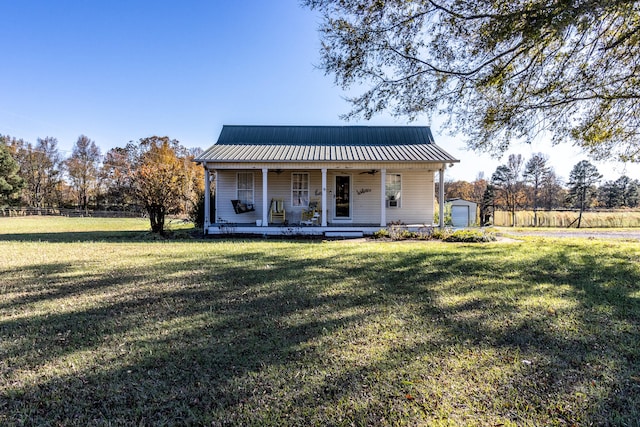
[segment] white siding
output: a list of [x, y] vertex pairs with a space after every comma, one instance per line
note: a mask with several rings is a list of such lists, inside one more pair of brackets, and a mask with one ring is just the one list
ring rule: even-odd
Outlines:
[[373, 175], [366, 173], [357, 173], [353, 175], [352, 191], [353, 203], [353, 223], [358, 224], [380, 224], [380, 198], [381, 196], [380, 173]]
[[[262, 218], [262, 175], [261, 171], [247, 170], [219, 170], [217, 174], [216, 193], [216, 203], [217, 207], [216, 216], [216, 222], [249, 223], [255, 223], [256, 220]], [[255, 211], [240, 214], [236, 214], [233, 208], [231, 201], [237, 199], [237, 172], [249, 172], [254, 174], [254, 201]]]
[[400, 221], [408, 225], [422, 224], [433, 225], [434, 209], [434, 173], [431, 171], [414, 171], [388, 170], [388, 174], [402, 174], [402, 194], [401, 207], [397, 208], [392, 208], [388, 207], [386, 211], [386, 217], [387, 223], [395, 221]]
[[[216, 222], [253, 223], [258, 219], [262, 219], [262, 170], [243, 169], [241, 170], [218, 170], [216, 188]], [[402, 174], [402, 206], [398, 208], [386, 208], [386, 222], [401, 221], [407, 225], [422, 224], [432, 225], [433, 221], [434, 205], [434, 172], [427, 170], [407, 170], [393, 169], [386, 172]], [[327, 176], [327, 204], [324, 208], [329, 222], [333, 222], [335, 175], [344, 174], [351, 176], [352, 219], [348, 223], [359, 224], [380, 224], [381, 199], [383, 195], [380, 174], [367, 174], [361, 169], [352, 171], [336, 170], [329, 170]], [[321, 171], [317, 169], [282, 170], [279, 174], [272, 170], [268, 173], [268, 191], [267, 210], [271, 199], [276, 198], [283, 199], [285, 203], [286, 217], [289, 223], [299, 223], [304, 207], [291, 207], [291, 172], [308, 172], [310, 181], [309, 191], [311, 200], [321, 201], [322, 190], [321, 185]], [[230, 200], [236, 199], [236, 177], [238, 171], [254, 173], [254, 197], [255, 211], [236, 215]]]

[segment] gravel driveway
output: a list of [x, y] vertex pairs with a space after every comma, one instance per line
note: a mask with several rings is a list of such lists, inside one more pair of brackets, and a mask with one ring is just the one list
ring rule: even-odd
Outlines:
[[512, 237], [523, 236], [537, 236], [544, 237], [567, 238], [586, 238], [609, 239], [625, 239], [640, 240], [640, 229], [635, 228], [626, 230], [616, 229], [611, 231], [600, 229], [596, 230], [590, 229], [538, 229], [529, 231], [513, 230], [506, 227], [499, 227], [498, 229], [500, 234], [514, 236]]

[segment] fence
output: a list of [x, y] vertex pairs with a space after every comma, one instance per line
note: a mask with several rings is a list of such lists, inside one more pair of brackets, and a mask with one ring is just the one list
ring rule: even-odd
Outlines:
[[87, 211], [74, 209], [56, 208], [14, 207], [7, 208], [0, 208], [0, 216], [9, 217], [38, 216], [56, 216], [79, 217], [93, 217], [116, 218], [132, 218], [143, 217], [144, 213], [139, 212], [121, 211], [114, 211], [92, 210]]
[[[576, 227], [579, 211], [537, 211], [537, 225], [534, 221], [534, 211], [516, 211], [515, 218], [515, 226], [522, 227]], [[626, 227], [640, 227], [640, 211], [622, 210], [624, 211], [592, 211], [584, 212], [582, 217], [581, 226], [586, 228], [593, 227], [603, 228]], [[494, 225], [499, 226], [511, 226], [511, 214], [507, 211], [494, 211]]]

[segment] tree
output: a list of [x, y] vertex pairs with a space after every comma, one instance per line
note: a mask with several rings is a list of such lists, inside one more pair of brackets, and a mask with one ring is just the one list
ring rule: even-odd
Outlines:
[[638, 181], [630, 179], [627, 175], [623, 175], [614, 182], [614, 184], [618, 190], [620, 197], [620, 206], [627, 207], [636, 207], [638, 204], [638, 200], [640, 196], [639, 191], [638, 185]]
[[608, 208], [613, 208], [618, 207], [622, 205], [622, 195], [614, 181], [606, 181], [598, 190], [598, 200], [599, 204]]
[[155, 136], [141, 139], [138, 145], [132, 172], [132, 187], [135, 194], [145, 208], [149, 216], [152, 232], [164, 234], [165, 215], [180, 211], [188, 197], [186, 190], [190, 188], [192, 180], [190, 170], [193, 165], [186, 149], [180, 145], [177, 140], [171, 140], [167, 137]]
[[562, 182], [553, 170], [549, 170], [551, 171], [543, 177], [541, 184], [541, 189], [540, 194], [542, 207], [547, 210], [550, 210], [561, 207], [566, 199], [566, 191], [563, 187]]
[[476, 0], [400, 0], [381, 1], [359, 0], [304, 0], [303, 4], [323, 14], [320, 30], [322, 42], [320, 67], [334, 76], [336, 83], [344, 89], [366, 87], [364, 92], [351, 98], [352, 111], [344, 117], [370, 117], [384, 109], [413, 120], [424, 114], [446, 113], [454, 131], [465, 133], [471, 148], [503, 152], [515, 138], [530, 142], [542, 131], [550, 132], [555, 143], [571, 139], [595, 158], [640, 161], [640, 87], [637, 76], [640, 72], [640, 8], [635, 0], [513, 1]]
[[61, 202], [61, 195], [59, 189], [61, 182], [61, 172], [62, 160], [57, 147], [57, 140], [51, 137], [39, 138], [35, 145], [20, 139], [5, 137], [14, 158], [20, 166], [20, 176], [24, 179], [25, 183], [22, 193], [22, 202], [33, 207], [58, 206]]
[[628, 191], [625, 195], [626, 199], [627, 206], [631, 208], [637, 208], [640, 204], [640, 180], [635, 179], [630, 183]]
[[499, 203], [511, 214], [511, 225], [515, 227], [515, 211], [522, 203], [524, 194], [522, 182], [520, 178], [523, 163], [523, 159], [521, 155], [517, 155], [511, 154], [506, 165], [498, 166], [491, 179], [491, 183], [495, 192]]
[[473, 185], [466, 181], [445, 181], [445, 192], [447, 199], [453, 199], [457, 198], [467, 200], [471, 200], [473, 193]]
[[582, 216], [583, 212], [595, 194], [595, 190], [594, 186], [602, 177], [595, 166], [586, 160], [583, 160], [576, 164], [571, 171], [568, 183], [569, 191], [568, 195], [570, 200], [574, 202], [579, 208], [579, 214], [577, 228], [580, 228]]
[[538, 226], [537, 215], [538, 205], [541, 187], [545, 178], [551, 171], [550, 167], [547, 165], [548, 157], [541, 153], [537, 153], [530, 158], [525, 165], [523, 176], [524, 180], [532, 185], [532, 205], [534, 213], [534, 225]]
[[14, 202], [19, 199], [21, 189], [23, 185], [23, 179], [18, 175], [19, 169], [19, 165], [13, 158], [2, 136], [0, 136], [0, 205], [12, 204]]
[[134, 201], [134, 197], [132, 186], [132, 167], [135, 163], [136, 147], [131, 144], [126, 147], [116, 147], [108, 151], [105, 156], [102, 167], [99, 174], [103, 185], [107, 206], [115, 207], [120, 210], [126, 210]]
[[472, 183], [473, 187], [473, 191], [470, 200], [480, 204], [482, 203], [483, 197], [486, 190], [488, 184], [484, 177], [484, 173], [481, 172]]
[[65, 163], [69, 177], [78, 197], [78, 207], [87, 211], [89, 197], [91, 190], [95, 188], [98, 172], [98, 166], [101, 159], [101, 154], [99, 149], [95, 142], [82, 134], [76, 142], [73, 148], [71, 156], [67, 159]]
[[491, 224], [491, 218], [494, 213], [495, 209], [495, 190], [492, 184], [488, 184], [485, 188], [480, 205], [480, 211], [481, 225], [483, 226]]

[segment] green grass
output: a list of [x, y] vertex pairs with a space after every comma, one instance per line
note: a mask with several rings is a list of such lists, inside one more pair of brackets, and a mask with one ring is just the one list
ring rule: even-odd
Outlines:
[[[93, 219], [72, 225], [61, 219], [40, 218], [37, 227], [46, 234], [31, 233], [20, 219], [0, 220], [0, 425], [357, 425], [476, 425], [480, 426], [599, 425], [639, 425], [640, 410], [640, 244], [620, 241], [533, 238], [517, 243], [453, 244], [438, 242], [310, 242], [247, 240], [144, 241], [146, 224], [126, 219], [118, 226]], [[55, 226], [71, 236], [65, 239], [49, 230]]]

